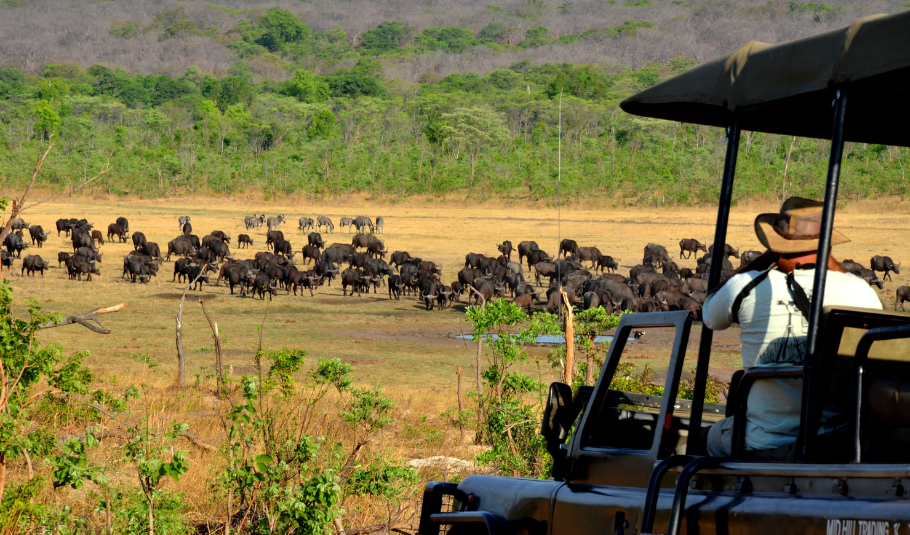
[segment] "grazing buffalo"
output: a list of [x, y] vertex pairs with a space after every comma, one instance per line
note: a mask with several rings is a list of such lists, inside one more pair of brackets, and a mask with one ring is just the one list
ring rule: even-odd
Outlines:
[[[519, 264], [521, 264], [524, 258], [527, 257], [529, 252], [539, 250], [539, 247], [537, 243], [533, 241], [524, 241], [519, 243], [517, 250], [519, 258]], [[529, 272], [533, 264], [529, 259]]]
[[870, 259], [870, 269], [874, 272], [885, 272], [881, 279], [886, 280], [892, 280], [890, 273], [892, 271], [897, 274], [900, 274], [899, 268], [901, 264], [895, 264], [889, 256], [880, 256], [876, 255]]
[[134, 250], [138, 250], [146, 244], [147, 242], [146, 236], [141, 232], [137, 232], [132, 235], [132, 241], [134, 246]]
[[[737, 259], [740, 259], [739, 251], [728, 244], [724, 244], [724, 248], [723, 255], [726, 258], [733, 257]], [[707, 249], [708, 257], [713, 251], [714, 245], [713, 244]]]
[[618, 267], [618, 263], [613, 257], [609, 256], [603, 256], [599, 259], [597, 267], [602, 274], [606, 270], [612, 274]]
[[60, 232], [64, 232], [67, 237], [69, 236], [73, 226], [68, 219], [58, 219], [55, 224], [58, 233], [58, 237], [60, 236]]
[[321, 215], [317, 217], [316, 226], [316, 230], [319, 231], [324, 227], [329, 233], [333, 233], [334, 229], [334, 225], [331, 220], [331, 219], [325, 216]]
[[322, 254], [322, 259], [333, 264], [340, 264], [344, 262], [350, 262], [353, 256], [353, 252], [348, 251], [337, 247], [328, 247]]
[[15, 254], [17, 258], [21, 258], [21, 251], [28, 248], [29, 246], [22, 238], [21, 234], [11, 232], [5, 237], [4, 244], [8, 253], [11, 255]]
[[33, 276], [35, 271], [40, 271], [42, 278], [44, 275], [44, 270], [49, 268], [48, 262], [44, 261], [39, 255], [28, 255], [23, 261], [23, 263], [20, 275], [27, 272], [28, 276]]
[[[210, 243], [208, 248], [211, 252], [218, 260], [223, 261], [227, 258], [229, 259], [233, 257], [230, 252], [228, 245], [224, 242], [216, 239]], [[286, 241], [288, 249], [290, 249], [290, 243]], [[294, 256], [292, 252], [290, 256]]]
[[189, 240], [177, 238], [168, 243], [168, 250], [166, 260], [170, 260], [171, 255], [175, 254], [180, 256], [187, 257], [195, 252], [195, 249]]
[[64, 262], [69, 258], [70, 258], [70, 254], [66, 252], [59, 252], [58, 255], [58, 268], [61, 267]]
[[254, 245], [253, 240], [246, 234], [240, 234], [238, 237], [238, 244], [240, 248], [247, 248]]
[[[697, 264], [696, 273], [700, 274], [703, 273], [709, 273], [711, 265], [711, 255], [707, 255], [702, 257], [697, 260]], [[722, 263], [722, 270], [730, 271], [734, 269], [732, 263], [724, 256]]]
[[161, 261], [163, 258], [159, 247], [157, 243], [153, 242], [146, 242], [143, 246], [139, 251], [144, 255], [152, 258], [157, 261]]
[[[706, 245], [695, 239], [683, 239], [679, 242], [680, 250], [679, 258], [691, 258], [691, 256], [699, 251], [707, 252]], [[684, 253], [689, 253], [685, 255]]]
[[497, 250], [503, 255], [510, 261], [511, 259], [511, 252], [515, 250], [511, 242], [512, 241], [505, 240], [501, 244], [497, 245]]
[[661, 265], [665, 262], [671, 261], [666, 248], [660, 245], [652, 243], [650, 243], [644, 247], [644, 256], [650, 255], [654, 256], [657, 260], [659, 265]]
[[314, 263], [319, 261], [322, 255], [320, 249], [313, 245], [307, 245], [303, 247], [302, 252], [303, 261], [306, 265], [311, 259]]
[[147, 283], [157, 270], [157, 265], [154, 261], [147, 257], [138, 255], [128, 255], [124, 260], [124, 270], [129, 276], [132, 283], [139, 281], [141, 283]]
[[191, 268], [199, 265], [189, 258], [180, 258], [174, 264], [174, 270], [172, 282], [183, 282], [188, 275]]
[[365, 275], [363, 271], [350, 268], [341, 273], [342, 281], [343, 296], [347, 296], [347, 288], [351, 286], [351, 292], [350, 296], [353, 296], [354, 291], [357, 291], [359, 297], [362, 291], [367, 291], [370, 277]]
[[231, 240], [231, 236], [219, 230], [214, 230], [216, 231], [212, 231], [210, 235], [211, 235], [219, 239], [224, 242], [224, 243], [229, 244]]
[[371, 257], [378, 258], [384, 258], [387, 251], [382, 243], [377, 241], [370, 244], [367, 248], [367, 252]]
[[82, 275], [87, 275], [86, 281], [88, 282], [92, 281], [92, 274], [100, 275], [100, 271], [95, 265], [95, 264], [86, 259], [86, 257], [77, 254], [67, 259], [66, 264], [69, 276], [72, 279], [82, 280]]
[[110, 241], [116, 236], [120, 243], [125, 243], [129, 236], [126, 230], [121, 226], [115, 223], [113, 223], [108, 226], [107, 235], [108, 240]]
[[91, 232], [91, 237], [94, 243], [95, 241], [99, 246], [104, 244], [103, 236], [101, 232], [98, 230], [94, 230], [92, 231]]
[[266, 240], [265, 244], [267, 248], [272, 248], [273, 244], [279, 240], [284, 240], [284, 236], [282, 231], [278, 230], [268, 230], [266, 236]]
[[851, 270], [847, 270], [848, 272], [861, 278], [865, 280], [871, 286], [876, 286], [880, 289], [883, 289], [883, 279], [879, 278], [875, 275], [875, 272], [870, 269], [861, 268], [859, 269]]
[[293, 258], [294, 254], [291, 243], [287, 240], [281, 239], [275, 243], [274, 250], [275, 254], [284, 256], [288, 258]]
[[48, 236], [47, 234], [40, 225], [35, 225], [28, 228], [31, 239], [32, 245], [36, 245], [40, 248], [42, 247]]
[[15, 218], [12, 223], [10, 228], [13, 230], [28, 230], [30, 226], [29, 223], [25, 222], [22, 218]]
[[529, 251], [527, 255], [527, 259], [529, 263], [529, 271], [531, 270], [531, 266], [541, 262], [548, 262], [552, 260], [552, 257], [544, 251], [538, 249], [538, 250]]
[[595, 247], [577, 247], [576, 256], [579, 262], [591, 262], [591, 267], [592, 269], [596, 267], [603, 256], [599, 249]]
[[900, 286], [896, 291], [896, 296], [895, 301], [894, 308], [895, 312], [900, 305], [901, 311], [905, 311], [904, 309], [903, 302], [910, 301], [910, 286]]
[[352, 246], [358, 249], [361, 248], [368, 248], [370, 244], [374, 243], [378, 243], [382, 244], [384, 242], [373, 235], [359, 233], [353, 237], [352, 242]]
[[576, 240], [566, 239], [562, 239], [559, 245], [559, 249], [557, 253], [557, 257], [561, 255], [564, 257], [569, 255], [573, 256], [577, 256], [578, 250], [578, 246]]
[[324, 248], [326, 243], [322, 238], [320, 233], [316, 232], [311, 232], [308, 236], [308, 244], [316, 247], [320, 249]]
[[750, 250], [742, 252], [740, 258], [741, 262], [740, 267], [744, 267], [762, 255], [759, 251]]
[[90, 233], [87, 231], [85, 232], [74, 232], [72, 236], [72, 243], [74, 251], [81, 247], [94, 247], [94, 241]]
[[402, 265], [414, 259], [408, 252], [402, 251], [396, 251], [391, 254], [390, 264], [395, 265], [398, 269]]
[[228, 271], [227, 278], [231, 295], [233, 295], [235, 286], [240, 286], [240, 295], [245, 295], [245, 288], [247, 285], [251, 285], [255, 278], [253, 270], [238, 265], [237, 267], [233, 267]]
[[532, 306], [538, 299], [537, 294], [528, 293], [517, 296], [512, 300], [513, 304], [522, 309], [526, 309], [529, 316], [532, 312]]

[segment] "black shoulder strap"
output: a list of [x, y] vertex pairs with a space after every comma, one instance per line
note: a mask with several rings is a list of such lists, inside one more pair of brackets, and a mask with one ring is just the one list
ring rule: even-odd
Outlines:
[[736, 297], [732, 306], [732, 315], [734, 322], [739, 323], [739, 317], [738, 319], [739, 312], [742, 302], [751, 292], [751, 291], [765, 280], [771, 270], [768, 270], [761, 273], [747, 284]]
[[792, 272], [787, 275], [787, 286], [794, 298], [794, 301], [797, 307], [805, 318], [808, 320], [810, 308], [810, 302], [802, 286], [796, 281]]

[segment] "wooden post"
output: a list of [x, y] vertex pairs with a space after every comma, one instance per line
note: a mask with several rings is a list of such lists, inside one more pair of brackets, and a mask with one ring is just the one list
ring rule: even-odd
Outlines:
[[459, 412], [463, 411], [463, 396], [461, 378], [462, 380], [462, 370], [460, 365], [456, 367], [457, 379], [457, 388], [458, 408]]
[[[461, 415], [464, 409], [463, 404], [462, 378], [462, 370], [460, 365], [456, 366], [457, 380], [457, 394], [459, 417], [459, 423], [460, 421]], [[464, 427], [460, 424], [460, 435], [463, 443], [464, 437]]]
[[564, 330], [566, 342], [566, 358], [563, 378], [565, 383], [569, 385], [573, 384], [574, 358], [574, 317], [573, 310], [566, 293], [561, 287], [560, 291], [565, 310], [564, 319]]
[[475, 441], [476, 444], [481, 444], [483, 435], [482, 429], [483, 423], [483, 403], [482, 392], [481, 369], [481, 362], [483, 341], [482, 334], [478, 339], [477, 343], [476, 364], [476, 381], [478, 405], [477, 412], [477, 431]]
[[224, 387], [223, 383], [224, 379], [224, 375], [221, 343], [217, 323], [212, 320], [207, 311], [204, 304], [204, 300], [200, 298], [199, 301], [200, 305], [213, 333], [214, 343], [215, 363], [217, 378], [218, 397], [224, 395]]

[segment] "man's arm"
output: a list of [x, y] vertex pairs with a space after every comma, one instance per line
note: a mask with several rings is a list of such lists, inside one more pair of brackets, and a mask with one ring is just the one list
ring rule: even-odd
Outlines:
[[748, 264], [739, 268], [734, 271], [734, 275], [725, 281], [722, 282], [716, 287], [708, 292], [710, 296], [717, 292], [726, 285], [729, 280], [733, 278], [733, 276], [750, 271], [765, 271], [778, 262], [780, 254], [769, 250]]
[[715, 292], [708, 296], [703, 305], [702, 312], [704, 325], [713, 330], [723, 330], [737, 322], [739, 318], [734, 318], [732, 312], [733, 304], [739, 294], [753, 279], [759, 275], [760, 271], [752, 271], [748, 273], [738, 274], [729, 278], [726, 284], [722, 285]]

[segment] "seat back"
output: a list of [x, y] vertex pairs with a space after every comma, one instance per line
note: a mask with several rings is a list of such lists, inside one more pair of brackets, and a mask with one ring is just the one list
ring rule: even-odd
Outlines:
[[[806, 430], [807, 461], [844, 462], [850, 460], [854, 446], [852, 430], [856, 424], [857, 402], [863, 407], [858, 424], [864, 438], [860, 446], [863, 462], [895, 462], [910, 459], [910, 338], [883, 340], [872, 343], [862, 369], [862, 390], [857, 397], [857, 361], [855, 357], [860, 340], [870, 329], [910, 325], [910, 315], [850, 307], [825, 307], [821, 336], [823, 342], [820, 355], [812, 369]], [[826, 426], [821, 426], [823, 413]]]

